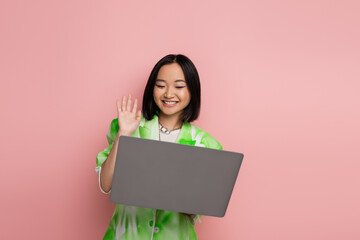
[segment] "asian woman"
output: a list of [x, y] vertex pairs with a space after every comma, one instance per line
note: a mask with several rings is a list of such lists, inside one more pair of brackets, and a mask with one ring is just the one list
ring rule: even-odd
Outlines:
[[[130, 136], [210, 148], [217, 149], [223, 149], [218, 141], [205, 131], [190, 123], [198, 118], [200, 111], [200, 80], [195, 66], [189, 58], [183, 55], [169, 54], [158, 61], [152, 71], [146, 85], [143, 97], [142, 110], [138, 109], [138, 99], [133, 100], [130, 93], [127, 97], [123, 96], [121, 100], [117, 100], [117, 118], [112, 120], [107, 136], [109, 146], [98, 154], [96, 158], [99, 185], [102, 192], [106, 194], [110, 193], [118, 146], [120, 136]], [[160, 240], [172, 240], [197, 239], [195, 228], [196, 221], [200, 219], [201, 215], [188, 214], [155, 209], [137, 207], [117, 204], [108, 228], [103, 239], [110, 240], [116, 239], [129, 240], [155, 239]]]

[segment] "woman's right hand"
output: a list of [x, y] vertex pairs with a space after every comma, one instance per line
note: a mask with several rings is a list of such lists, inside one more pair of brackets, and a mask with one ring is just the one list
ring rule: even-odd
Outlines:
[[140, 108], [137, 112], [137, 99], [135, 99], [134, 105], [132, 111], [131, 108], [131, 94], [129, 94], [129, 96], [128, 101], [124, 95], [121, 102], [121, 100], [117, 100], [118, 118], [119, 130], [118, 135], [122, 135], [129, 136], [137, 129], [140, 123], [141, 117], [141, 112]]

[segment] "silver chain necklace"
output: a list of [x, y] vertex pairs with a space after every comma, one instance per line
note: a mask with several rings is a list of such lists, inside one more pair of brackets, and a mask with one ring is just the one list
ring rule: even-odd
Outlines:
[[168, 135], [173, 131], [176, 130], [180, 129], [181, 127], [170, 130], [169, 130], [163, 126], [162, 126], [160, 122], [159, 123], [159, 127], [160, 131]]

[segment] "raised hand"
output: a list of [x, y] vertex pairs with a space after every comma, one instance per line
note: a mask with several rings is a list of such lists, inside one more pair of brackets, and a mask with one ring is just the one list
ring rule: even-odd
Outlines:
[[129, 136], [136, 130], [140, 123], [141, 117], [141, 112], [140, 108], [137, 112], [137, 99], [135, 99], [134, 104], [132, 110], [131, 109], [131, 105], [132, 101], [131, 98], [131, 94], [129, 94], [128, 101], [125, 96], [123, 96], [122, 101], [118, 100], [117, 101], [118, 116], [119, 130], [119, 134], [122, 135]]

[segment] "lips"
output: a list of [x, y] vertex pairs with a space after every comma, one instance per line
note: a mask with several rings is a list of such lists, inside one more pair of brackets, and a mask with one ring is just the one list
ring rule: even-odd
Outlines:
[[161, 101], [167, 104], [175, 104], [179, 102], [177, 101], [167, 101], [163, 100]]
[[179, 101], [168, 101], [162, 100], [164, 106], [169, 107], [175, 106], [178, 102]]

